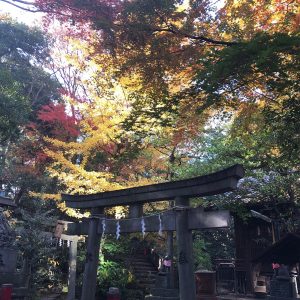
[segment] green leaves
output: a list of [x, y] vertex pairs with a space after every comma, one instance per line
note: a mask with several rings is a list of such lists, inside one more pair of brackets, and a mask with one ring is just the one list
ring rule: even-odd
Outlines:
[[14, 197], [17, 204], [30, 188], [36, 187], [40, 191], [44, 185], [48, 185], [42, 176], [45, 166], [45, 159], [41, 155], [41, 151], [42, 145], [36, 132], [39, 122], [36, 115], [39, 108], [53, 100], [59, 100], [58, 91], [59, 84], [43, 69], [48, 58], [48, 48], [46, 39], [42, 32], [34, 28], [30, 28], [24, 25], [8, 21], [0, 20], [0, 178], [1, 188], [3, 188]]
[[104, 296], [111, 286], [118, 287], [121, 291], [125, 289], [126, 285], [132, 281], [132, 275], [128, 269], [128, 266], [125, 266], [125, 261], [123, 260], [129, 256], [129, 242], [128, 237], [120, 240], [116, 241], [114, 236], [112, 237], [106, 236], [103, 243], [101, 249], [100, 262], [98, 268], [97, 274], [99, 282], [100, 292]]
[[45, 59], [47, 55], [47, 44], [44, 36], [41, 31], [36, 28], [30, 29], [25, 25], [6, 21], [0, 21], [0, 55], [1, 63], [9, 63], [18, 64], [25, 63], [25, 65], [31, 64], [34, 62], [38, 63], [40, 61]]
[[195, 267], [196, 271], [198, 269], [210, 270], [212, 266], [211, 265], [211, 258], [209, 253], [207, 252], [205, 242], [199, 235], [193, 240], [193, 251]]
[[285, 90], [284, 87], [299, 79], [296, 73], [299, 63], [300, 36], [290, 36], [286, 34], [276, 34], [272, 35], [264, 34], [259, 34], [249, 42], [241, 43], [224, 49], [220, 51], [215, 51], [201, 59], [199, 63], [202, 67], [195, 78], [195, 85], [191, 88], [191, 92], [202, 91], [206, 92], [207, 100], [204, 106], [219, 105], [221, 100], [223, 105], [230, 104], [230, 100], [238, 101], [236, 97], [241, 101], [255, 101], [254, 93], [259, 94], [258, 88], [264, 99], [268, 102], [268, 97], [278, 96], [274, 93]]
[[30, 111], [29, 99], [22, 92], [23, 88], [22, 84], [14, 79], [9, 71], [0, 65], [0, 130], [0, 143], [13, 138], [17, 137], [20, 131], [20, 125], [23, 125], [28, 118]]
[[52, 80], [48, 74], [41, 68], [40, 63], [47, 58], [47, 44], [41, 32], [34, 29], [30, 29], [24, 25], [1, 21], [0, 24], [0, 117], [0, 141], [17, 138], [21, 129], [27, 122], [32, 121], [33, 114], [41, 105], [46, 103], [58, 95], [56, 90], [58, 86], [56, 82]]

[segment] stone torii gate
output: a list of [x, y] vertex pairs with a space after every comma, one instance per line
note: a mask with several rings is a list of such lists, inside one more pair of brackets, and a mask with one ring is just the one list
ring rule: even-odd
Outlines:
[[240, 165], [236, 165], [224, 170], [211, 174], [190, 179], [176, 181], [100, 193], [88, 195], [62, 195], [62, 199], [66, 202], [67, 207], [78, 209], [90, 209], [91, 217], [85, 222], [68, 225], [67, 234], [88, 234], [87, 255], [83, 281], [81, 300], [91, 300], [95, 298], [97, 269], [99, 256], [100, 241], [103, 230], [104, 208], [108, 207], [129, 205], [129, 214], [131, 219], [118, 220], [112, 219], [105, 219], [105, 233], [116, 233], [117, 225], [122, 233], [141, 232], [141, 220], [143, 209], [142, 204], [147, 203], [168, 200], [175, 200], [175, 208], [160, 215], [160, 223], [157, 216], [144, 217], [145, 231], [176, 231], [180, 300], [196, 300], [196, 292], [192, 256], [192, 230], [198, 229], [227, 227], [229, 223], [229, 215], [228, 211], [204, 212], [202, 208], [190, 208], [189, 199], [193, 197], [210, 196], [224, 193], [236, 189], [238, 180], [244, 176], [244, 168]]

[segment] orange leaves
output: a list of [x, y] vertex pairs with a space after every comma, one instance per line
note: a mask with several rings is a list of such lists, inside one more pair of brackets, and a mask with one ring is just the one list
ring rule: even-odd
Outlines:
[[291, 33], [296, 31], [299, 25], [298, 19], [299, 11], [299, 4], [297, 0], [288, 1], [276, 0], [264, 1], [266, 0], [257, 0], [253, 1], [243, 0], [227, 0], [225, 5], [221, 12], [222, 17], [222, 21], [224, 24], [228, 24], [232, 31], [239, 34], [246, 39], [251, 38], [256, 32], [266, 31], [270, 33], [280, 32]]

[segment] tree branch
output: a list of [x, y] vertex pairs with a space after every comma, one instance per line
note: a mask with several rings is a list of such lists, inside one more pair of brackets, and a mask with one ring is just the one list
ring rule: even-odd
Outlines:
[[240, 43], [236, 42], [230, 42], [217, 40], [205, 37], [206, 36], [200, 35], [200, 36], [189, 34], [185, 32], [183, 32], [177, 29], [174, 25], [171, 25], [167, 28], [152, 28], [153, 32], [167, 32], [171, 33], [175, 35], [180, 35], [187, 38], [194, 40], [197, 40], [202, 42], [209, 43], [216, 45], [221, 45], [230, 46], [237, 45]]
[[[25, 11], [35, 13], [50, 13], [55, 14], [66, 17], [71, 18], [72, 16], [71, 14], [67, 14], [60, 12], [62, 11], [47, 9], [39, 9], [35, 3], [34, 2], [30, 2], [19, 0], [0, 0], [0, 2], [3, 2], [18, 8]], [[75, 12], [79, 12], [77, 10], [73, 9]], [[67, 8], [70, 9], [72, 8]]]
[[22, 6], [20, 5], [34, 6], [36, 8], [34, 4], [34, 3], [29, 2], [25, 1], [17, 0], [9, 1], [11, 0], [0, 0], [0, 2], [3, 2], [18, 8], [23, 10], [26, 11], [35, 13], [38, 12], [42, 12], [42, 11], [35, 9], [27, 7]]

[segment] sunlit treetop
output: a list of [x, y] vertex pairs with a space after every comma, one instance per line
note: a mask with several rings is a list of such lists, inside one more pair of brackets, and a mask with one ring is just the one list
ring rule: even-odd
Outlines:
[[299, 6], [296, 1], [283, 2], [278, 0], [264, 1], [260, 0], [246, 1], [227, 0], [223, 3], [207, 0], [203, 1], [193, 0], [188, 1], [170, 0], [158, 0], [106, 1], [93, 0], [88, 2], [71, 0], [67, 1], [43, 0], [36, 0], [37, 9], [48, 12], [46, 19], [49, 23], [52, 19], [60, 20], [68, 29], [68, 34], [80, 36], [81, 39], [88, 39], [90, 55], [100, 66], [105, 60], [105, 56], [109, 55], [111, 60], [115, 64], [114, 75], [122, 78], [124, 87], [142, 90], [144, 94], [138, 96], [140, 100], [147, 94], [146, 99], [154, 98], [159, 99], [158, 105], [172, 106], [166, 100], [192, 84], [196, 74], [204, 67], [198, 62], [212, 51], [218, 51], [227, 48], [234, 47], [255, 37], [257, 33], [264, 32], [271, 34], [278, 32], [293, 34], [299, 29]]
[[89, 32], [83, 33], [89, 27], [97, 31], [97, 39], [94, 43], [94, 53], [110, 54], [122, 62], [121, 74], [127, 73], [140, 72], [144, 82], [163, 81], [163, 78], [175, 72], [180, 73], [188, 66], [195, 62], [196, 54], [201, 55], [203, 45], [231, 45], [230, 41], [219, 39], [219, 35], [214, 32], [218, 24], [214, 24], [213, 7], [210, 1], [176, 1], [172, 0], [164, 1], [88, 1], [53, 1], [37, 0], [38, 9], [48, 12], [47, 20], [52, 21], [53, 17], [65, 23], [69, 24], [70, 30], [69, 34], [79, 34], [81, 38], [88, 37]]
[[261, 32], [267, 32], [271, 34], [278, 32], [287, 33], [295, 33], [299, 30], [300, 20], [300, 13], [299, 2], [296, 0], [289, 1], [273, 0], [269, 1], [261, 0], [255, 0], [251, 1], [245, 0], [226, 0], [223, 8], [218, 13], [218, 15], [221, 20], [221, 27], [224, 32], [225, 37], [235, 39], [247, 39], [252, 38], [254, 34]]

